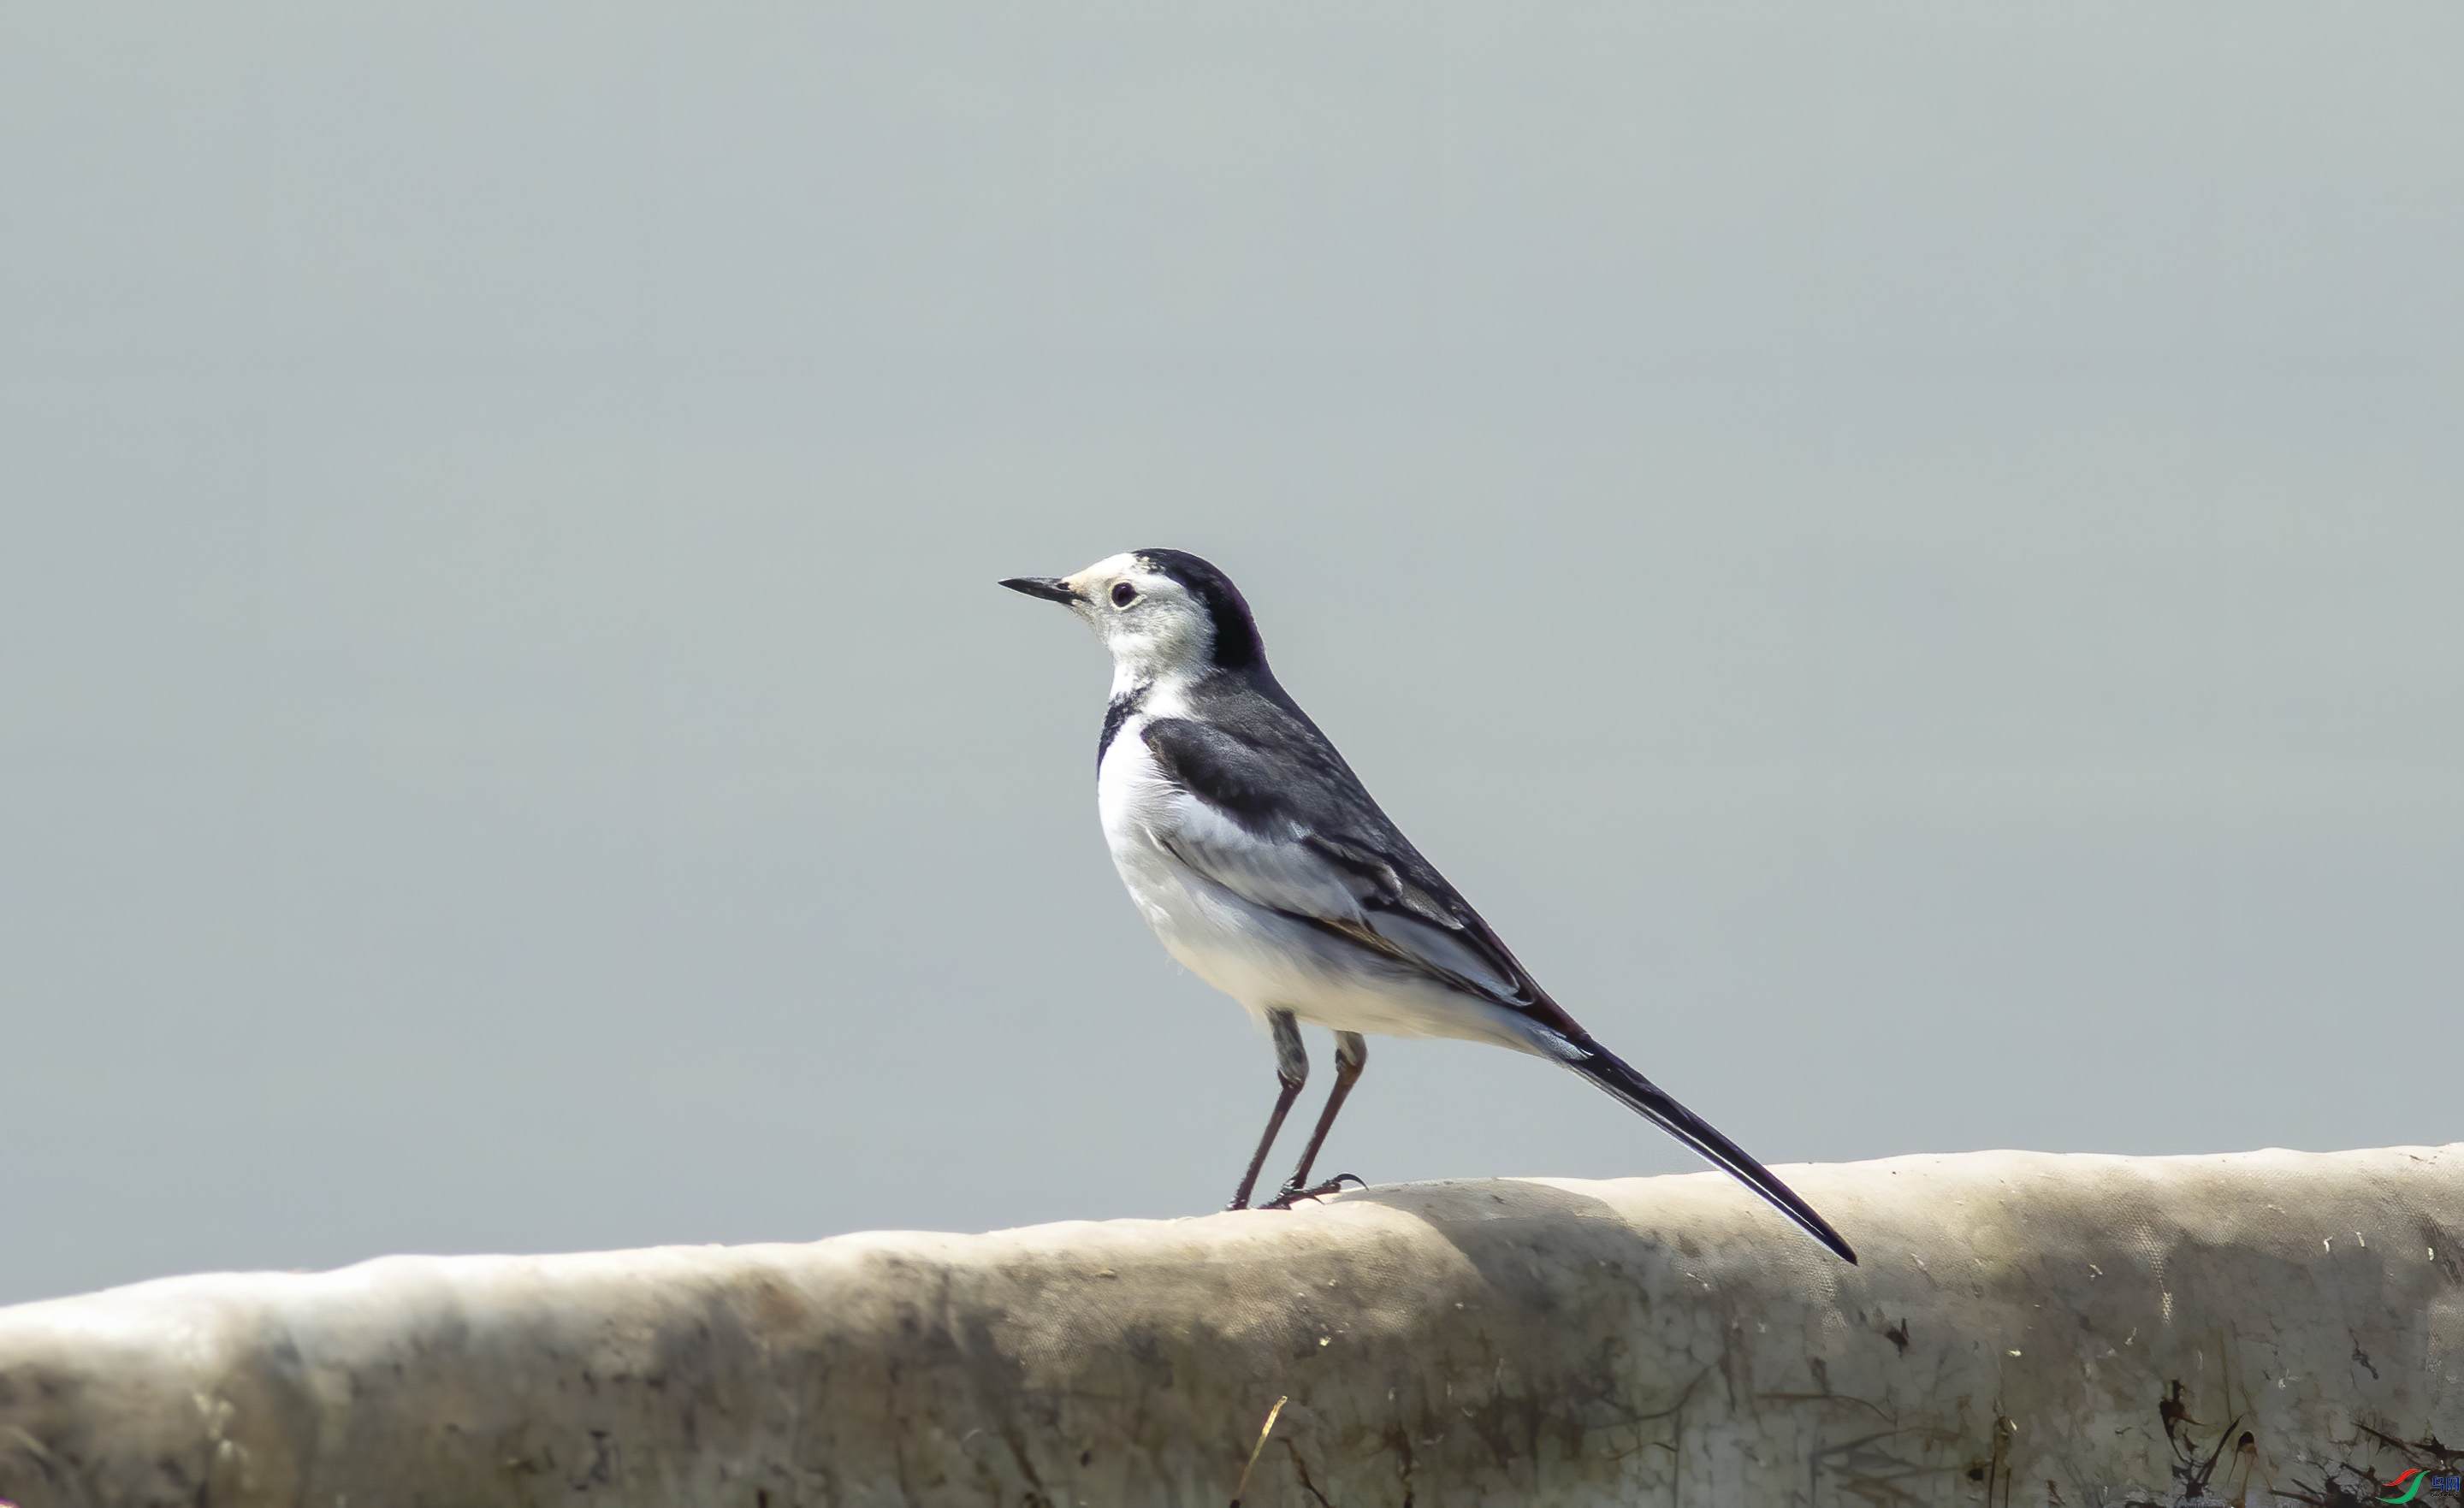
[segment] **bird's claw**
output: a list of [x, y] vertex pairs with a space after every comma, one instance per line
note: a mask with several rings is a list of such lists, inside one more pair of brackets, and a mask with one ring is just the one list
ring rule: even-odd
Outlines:
[[1353, 1173], [1345, 1172], [1337, 1174], [1323, 1182], [1305, 1189], [1287, 1184], [1273, 1200], [1260, 1207], [1265, 1209], [1289, 1210], [1295, 1201], [1303, 1199], [1316, 1199], [1339, 1191], [1347, 1181], [1365, 1189], [1369, 1187], [1366, 1180]]

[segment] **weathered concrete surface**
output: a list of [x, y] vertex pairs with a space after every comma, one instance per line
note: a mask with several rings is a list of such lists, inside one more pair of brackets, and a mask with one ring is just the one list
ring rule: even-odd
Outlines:
[[328, 1275], [199, 1276], [0, 1311], [0, 1495], [22, 1504], [1224, 1504], [1276, 1399], [1288, 1397], [1246, 1493], [1255, 1503], [2031, 1503], [2355, 1501], [2409, 1465], [2456, 1470], [2437, 1439], [2464, 1440], [2464, 1147], [2157, 1159], [1989, 1153], [1783, 1170], [1865, 1256], [1849, 1269], [1716, 1173], [1613, 1182], [1511, 1181], [1382, 1188], [1294, 1213], [1045, 1227], [977, 1236], [875, 1233], [812, 1244], [532, 1257], [386, 1258]]

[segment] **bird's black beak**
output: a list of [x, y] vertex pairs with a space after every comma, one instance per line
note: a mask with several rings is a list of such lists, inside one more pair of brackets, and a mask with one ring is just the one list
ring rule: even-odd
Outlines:
[[1079, 595], [1059, 579], [1047, 578], [1016, 578], [1001, 580], [998, 584], [1024, 595], [1073, 605], [1080, 601]]

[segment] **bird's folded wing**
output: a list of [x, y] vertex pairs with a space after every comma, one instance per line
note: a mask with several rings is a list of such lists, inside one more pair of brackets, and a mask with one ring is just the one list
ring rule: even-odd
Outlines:
[[1310, 751], [1277, 751], [1279, 758], [1229, 733], [1190, 719], [1155, 719], [1142, 735], [1177, 794], [1158, 810], [1155, 838], [1191, 869], [1255, 905], [1310, 923], [1397, 964], [1507, 1006], [1533, 1012], [1553, 1024], [1560, 1014], [1473, 909], [1396, 829], [1330, 748], [1322, 759], [1291, 757]]

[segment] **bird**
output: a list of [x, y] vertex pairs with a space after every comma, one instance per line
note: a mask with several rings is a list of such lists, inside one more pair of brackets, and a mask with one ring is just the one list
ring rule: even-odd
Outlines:
[[997, 584], [1066, 607], [1094, 629], [1114, 668], [1097, 752], [1097, 806], [1111, 857], [1133, 903], [1176, 960], [1260, 1019], [1273, 1041], [1279, 1088], [1272, 1113], [1226, 1209], [1248, 1209], [1260, 1172], [1310, 1070], [1300, 1024], [1333, 1032], [1336, 1078], [1294, 1171], [1265, 1208], [1282, 1210], [1362, 1181], [1351, 1173], [1314, 1184], [1309, 1178], [1333, 1122], [1366, 1066], [1368, 1035], [1471, 1039], [1538, 1056], [1569, 1068], [1733, 1176], [1849, 1264], [1857, 1255], [1822, 1215], [1738, 1146], [1598, 1042], [1537, 983], [1492, 929], [1388, 818], [1340, 754], [1270, 670], [1251, 608], [1226, 574], [1197, 555], [1161, 547], [1113, 555], [1067, 577], [1017, 577]]

